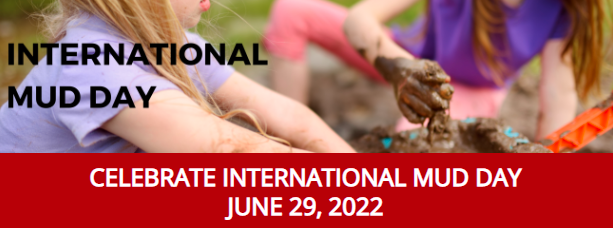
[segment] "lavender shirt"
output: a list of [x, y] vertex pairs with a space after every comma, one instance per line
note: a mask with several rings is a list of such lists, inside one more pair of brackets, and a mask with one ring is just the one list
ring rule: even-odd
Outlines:
[[[112, 104], [116, 97], [121, 86], [127, 86], [134, 102], [141, 99], [136, 86], [141, 86], [145, 92], [152, 86], [156, 86], [156, 92], [172, 89], [179, 90], [177, 86], [157, 74], [151, 66], [144, 65], [139, 61], [132, 65], [120, 65], [111, 58], [109, 66], [95, 66], [90, 59], [88, 66], [61, 66], [60, 49], [54, 49], [53, 65], [46, 65], [46, 57], [31, 71], [18, 88], [17, 91], [22, 94], [26, 86], [32, 86], [33, 107], [15, 106], [11, 109], [6, 102], [0, 110], [0, 152], [65, 152], [88, 153], [119, 152], [135, 152], [140, 151], [136, 146], [125, 140], [100, 128], [102, 124], [111, 119], [128, 105], [124, 104], [112, 109]], [[133, 44], [117, 35], [117, 31], [95, 16], [83, 16], [70, 23], [66, 36], [59, 43], [97, 43], [102, 49], [105, 43], [110, 43], [117, 51], [119, 42], [125, 44], [125, 58], [129, 58]], [[234, 71], [230, 66], [220, 65], [215, 61], [211, 61], [211, 65], [205, 65], [203, 60], [196, 67], [211, 94], [220, 87]], [[78, 89], [81, 95], [81, 102], [74, 108], [59, 108], [59, 86], [72, 86]], [[110, 90], [112, 98], [111, 105], [96, 109], [90, 108], [90, 86], [103, 86]], [[52, 108], [46, 109], [39, 107], [36, 103], [35, 86], [43, 86], [43, 101], [48, 102], [50, 98], [49, 92], [51, 86], [57, 86], [56, 103]], [[190, 43], [195, 43], [204, 48], [206, 41], [195, 34], [187, 33], [187, 38]], [[188, 67], [189, 74], [199, 90], [204, 91], [194, 67]], [[79, 51], [78, 56], [68, 59], [81, 61], [80, 48], [74, 48], [70, 51]], [[99, 103], [103, 102], [103, 94], [101, 91], [97, 97]], [[67, 102], [73, 101], [75, 97], [68, 97]], [[104, 59], [102, 54], [99, 59], [102, 64]]]
[[[396, 26], [392, 29], [394, 38], [401, 46], [416, 56], [437, 61], [446, 72], [452, 77], [453, 81], [471, 86], [496, 88], [498, 87], [490, 77], [481, 74], [475, 60], [472, 47], [472, 18], [473, 12], [472, 8], [473, 0], [430, 0], [430, 16], [425, 35], [422, 39], [418, 39], [423, 33], [425, 24], [423, 19], [417, 22], [415, 26], [406, 29]], [[504, 10], [506, 17], [506, 38], [510, 48], [510, 57], [503, 59], [514, 73], [510, 75], [505, 75], [506, 86], [510, 85], [517, 77], [517, 71], [541, 51], [547, 41], [551, 39], [565, 38], [570, 26], [570, 20], [560, 0], [526, 0], [517, 8], [510, 8], [504, 4]], [[494, 37], [491, 41], [500, 48], [503, 40]]]

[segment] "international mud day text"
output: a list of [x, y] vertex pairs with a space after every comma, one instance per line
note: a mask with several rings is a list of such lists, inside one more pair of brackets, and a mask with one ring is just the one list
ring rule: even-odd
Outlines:
[[[62, 65], [110, 65], [111, 61], [115, 61], [119, 65], [132, 65], [139, 62], [145, 65], [157, 64], [161, 65], [163, 61], [162, 54], [166, 48], [170, 50], [170, 61], [172, 65], [176, 65], [178, 60], [187, 65], [195, 65], [204, 60], [204, 65], [210, 65], [213, 58], [220, 65], [233, 65], [237, 62], [241, 62], [246, 65], [267, 65], [269, 61], [260, 59], [259, 50], [259, 44], [253, 43], [253, 60], [249, 58], [243, 44], [239, 43], [235, 45], [228, 60], [226, 60], [226, 44], [220, 43], [218, 52], [210, 43], [204, 44], [204, 51], [198, 44], [188, 43], [179, 47], [175, 44], [156, 43], [150, 44], [150, 48], [155, 49], [156, 61], [152, 63], [147, 58], [142, 44], [134, 44], [131, 51], [126, 52], [124, 43], [116, 44], [117, 48], [108, 43], [101, 45], [94, 43], [85, 43], [81, 44], [73, 43], [49, 43], [33, 44], [31, 52], [25, 45], [21, 43], [17, 45], [17, 65], [24, 65], [26, 57], [34, 65], [39, 65], [39, 46], [46, 50], [46, 56], [42, 61], [48, 65], [57, 64]], [[32, 108], [34, 96], [37, 105], [42, 108], [50, 108], [59, 102], [59, 108], [75, 108], [81, 101], [81, 91], [71, 86], [53, 86], [45, 88], [28, 86], [19, 91], [13, 85], [9, 90], [9, 98], [8, 107], [13, 108], [17, 105]], [[131, 108], [135, 108], [134, 102], [127, 87], [121, 87], [113, 101], [109, 89], [99, 86], [91, 86], [90, 91], [90, 108], [103, 108], [111, 105], [115, 109], [121, 104], [126, 104]], [[140, 96], [144, 102], [143, 108], [149, 108], [149, 100], [157, 87], [146, 88], [136, 87]], [[15, 65], [15, 43], [10, 43], [8, 48], [9, 52], [9, 65]], [[54, 52], [60, 52], [59, 60], [54, 60]], [[104, 99], [98, 102], [99, 97]], [[126, 53], [130, 53], [126, 59]]]
[[[285, 168], [224, 168], [220, 170], [213, 168], [182, 168], [178, 169], [164, 168], [133, 168], [129, 169], [117, 168], [95, 168], [90, 173], [90, 183], [95, 187], [225, 187], [259, 187], [266, 188], [289, 187], [318, 187], [322, 188], [341, 187], [373, 187], [377, 188], [386, 187], [464, 187], [473, 179], [476, 187], [509, 187], [516, 188], [519, 184], [518, 179], [523, 169], [501, 168], [495, 169], [479, 168], [469, 171], [462, 168], [414, 168], [411, 176], [409, 171], [394, 168], [386, 168], [382, 169], [372, 168], [348, 168], [344, 169], [338, 168], [305, 169]], [[409, 174], [409, 178], [402, 176], [405, 171]], [[218, 175], [222, 177], [221, 180], [217, 179]]]
[[[300, 188], [307, 187], [330, 188], [399, 188], [413, 187], [417, 188], [446, 187], [459, 188], [464, 187], [474, 178], [473, 182], [480, 188], [487, 187], [518, 187], [518, 179], [523, 169], [500, 168], [496, 169], [479, 168], [469, 171], [462, 168], [414, 168], [411, 176], [410, 170], [402, 170], [398, 168], [345, 168], [309, 168], [224, 168], [220, 170], [213, 168], [182, 168], [178, 169], [162, 168], [133, 168], [129, 169], [117, 168], [95, 168], [90, 173], [90, 182], [93, 187], [102, 188], [180, 187], [229, 188], [252, 188], [248, 191], [253, 192], [253, 188]], [[227, 200], [227, 213], [222, 219], [231, 220], [248, 216], [280, 216], [313, 217], [318, 220], [323, 217], [385, 216], [385, 196], [335, 196], [308, 195], [289, 197], [272, 196], [240, 197], [229, 196]], [[282, 208], [293, 208], [289, 213]]]
[[[59, 88], [55, 86], [47, 87], [44, 92], [42, 87], [38, 86], [34, 87], [36, 103], [40, 108], [52, 108], [59, 102], [59, 108], [75, 108], [81, 101], [81, 93], [77, 88], [69, 86], [60, 86]], [[89, 108], [103, 108], [112, 105], [112, 108], [118, 108], [120, 104], [126, 104], [131, 108], [135, 108], [135, 104], [129, 91], [128, 87], [124, 86], [120, 87], [113, 101], [110, 90], [101, 86], [93, 86], [89, 88], [90, 99], [89, 104]], [[26, 86], [20, 95], [15, 86], [10, 86], [9, 92], [8, 108], [15, 108], [15, 103], [19, 106], [33, 107], [33, 90], [32, 86]], [[136, 86], [138, 93], [142, 99], [143, 103], [143, 108], [149, 108], [149, 101], [157, 86], [152, 86], [148, 88], [143, 88], [140, 86]], [[48, 98], [43, 99], [45, 93], [49, 93]], [[59, 92], [59, 99], [56, 97]], [[102, 100], [98, 100], [99, 96]]]
[[[60, 51], [60, 65], [109, 65], [112, 58], [119, 65], [131, 65], [137, 62], [147, 65], [152, 64], [147, 58], [142, 44], [137, 43], [133, 45], [132, 49], [128, 58], [125, 58], [125, 45], [119, 42], [117, 50], [110, 44], [106, 43], [102, 45], [95, 43], [85, 43], [81, 44], [75, 43], [41, 43], [40, 47], [46, 49], [46, 65], [55, 65], [53, 52]], [[178, 49], [177, 44], [157, 43], [149, 44], [150, 49], [155, 49], [156, 60], [153, 64], [162, 65], [164, 49], [170, 49], [170, 61], [172, 65], [177, 65], [177, 59], [187, 65], [195, 65], [201, 62], [203, 57], [206, 65], [211, 65], [211, 59], [215, 59], [219, 65], [233, 65], [237, 62], [242, 62], [246, 65], [268, 65], [268, 60], [260, 60], [259, 49], [259, 44], [253, 43], [253, 61], [250, 60], [246, 52], [243, 44], [239, 43], [235, 45], [230, 57], [226, 62], [226, 45], [221, 43], [218, 51], [209, 43], [205, 43], [204, 52], [199, 45], [191, 43], [184, 44]], [[32, 51], [29, 51], [25, 44], [19, 42], [17, 49], [17, 65], [24, 65], [25, 57], [34, 65], [39, 65], [39, 43], [33, 44]], [[15, 43], [9, 43], [9, 65], [15, 65]], [[103, 55], [103, 63], [100, 62], [99, 57]], [[78, 59], [79, 47], [81, 56]], [[194, 58], [187, 58], [189, 56]]]

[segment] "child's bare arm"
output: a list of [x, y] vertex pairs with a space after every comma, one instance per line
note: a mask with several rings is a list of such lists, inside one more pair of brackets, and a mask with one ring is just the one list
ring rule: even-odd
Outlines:
[[290, 99], [264, 87], [256, 83], [239, 73], [234, 73], [219, 89], [214, 95], [219, 104], [226, 109], [232, 109], [241, 108], [250, 110], [260, 118], [260, 124], [270, 133], [291, 142], [292, 146], [303, 149], [315, 152], [333, 152], [337, 153], [348, 152], [354, 152], [354, 150], [315, 114], [310, 109], [296, 101]]
[[344, 25], [345, 34], [352, 45], [359, 52], [372, 64], [377, 57], [396, 58], [400, 57], [404, 58], [413, 59], [413, 56], [395, 43], [383, 29], [383, 23], [398, 15], [414, 4], [417, 0], [363, 0], [351, 8]]
[[578, 102], [574, 79], [573, 69], [571, 63], [571, 57], [572, 53], [567, 53], [564, 57], [564, 59], [560, 58], [564, 45], [564, 40], [550, 40], [545, 45], [541, 54], [541, 65], [542, 71], [539, 91], [540, 105], [539, 121], [537, 127], [536, 140], [541, 139], [573, 120], [577, 108]]
[[[102, 128], [129, 141], [145, 151], [150, 152], [170, 153], [191, 152], [207, 152], [211, 153], [234, 152], [261, 152], [265, 153], [274, 152], [290, 152], [290, 148], [243, 128], [221, 119], [202, 109], [193, 101], [182, 92], [174, 90], [155, 92], [150, 101], [150, 106], [147, 110], [143, 108], [142, 100], [135, 103], [137, 108], [123, 110], [116, 116], [105, 124]], [[294, 148], [292, 152], [303, 152]]]
[[[411, 123], [422, 124], [426, 118], [431, 118], [436, 110], [440, 111], [448, 108], [448, 104], [454, 89], [449, 85], [450, 79], [438, 64], [429, 61], [417, 60], [409, 53], [395, 43], [383, 29], [383, 23], [396, 16], [414, 4], [418, 0], [364, 0], [353, 7], [350, 11], [344, 25], [345, 34], [352, 45], [365, 59], [375, 66], [379, 73], [393, 86], [400, 111]], [[441, 88], [438, 93], [432, 93], [437, 88]]]

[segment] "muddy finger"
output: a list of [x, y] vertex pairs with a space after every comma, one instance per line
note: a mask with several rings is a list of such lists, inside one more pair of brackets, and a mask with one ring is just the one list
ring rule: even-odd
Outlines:
[[410, 94], [418, 98], [423, 103], [431, 109], [437, 110], [440, 109], [444, 109], [448, 107], [448, 102], [445, 102], [446, 100], [442, 98], [437, 89], [433, 89], [433, 87], [423, 84], [416, 80], [409, 77], [405, 86], [403, 92]]
[[420, 116], [429, 117], [433, 114], [431, 107], [415, 96], [411, 94], [408, 94], [404, 93], [406, 94], [401, 94], [401, 98], [402, 102], [406, 104]]
[[408, 106], [404, 103], [401, 101], [399, 101], [398, 104], [400, 110], [404, 117], [407, 118], [408, 121], [415, 124], [423, 124], [425, 120], [425, 117], [420, 116]]
[[450, 84], [446, 83], [442, 85], [438, 88], [438, 94], [444, 99], [449, 100], [451, 99], [454, 92], [454, 88]]
[[422, 73], [416, 74], [417, 75], [424, 75], [422, 76], [416, 77], [423, 83], [431, 85], [439, 85], [444, 83], [448, 83], [452, 80], [451, 79], [448, 75], [439, 73], [435, 73], [427, 71]]
[[438, 84], [447, 83], [451, 81], [451, 79], [442, 69], [438, 63], [431, 61], [426, 60], [422, 60], [423, 62], [423, 72], [422, 72], [418, 74], [422, 77], [418, 77], [419, 80], [424, 83], [431, 84], [431, 85]]

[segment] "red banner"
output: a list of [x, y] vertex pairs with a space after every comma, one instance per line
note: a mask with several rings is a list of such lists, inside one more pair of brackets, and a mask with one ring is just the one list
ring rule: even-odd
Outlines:
[[395, 226], [436, 227], [504, 227], [545, 226], [582, 227], [610, 225], [613, 184], [612, 154], [304, 154], [42, 154], [38, 155], [18, 154], [0, 154], [0, 227], [205, 227], [209, 226], [240, 227], [325, 227], [338, 226], [373, 227]]

